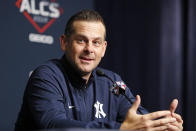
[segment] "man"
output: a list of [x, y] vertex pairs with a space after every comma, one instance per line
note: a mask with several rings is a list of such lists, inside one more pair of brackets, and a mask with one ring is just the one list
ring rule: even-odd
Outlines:
[[[120, 83], [125, 87], [126, 86], [118, 75], [110, 71], [97, 67], [105, 53], [107, 45], [105, 40], [106, 34], [106, 30], [104, 22], [101, 16], [97, 12], [90, 10], [83, 10], [70, 18], [66, 26], [65, 33], [60, 38], [61, 49], [65, 52], [64, 56], [59, 60], [51, 60], [38, 67], [31, 76], [29, 80], [24, 94], [23, 103], [18, 119], [16, 123], [15, 130], [33, 130], [47, 128], [103, 128], [129, 130], [147, 130], [151, 131], [156, 130], [171, 130], [178, 131], [183, 129], [182, 124], [183, 122], [180, 115], [174, 113], [177, 106], [177, 100], [175, 100], [171, 103], [170, 110], [160, 111], [147, 114], [148, 112], [140, 106], [140, 98], [138, 95], [134, 97], [128, 88], [125, 89], [125, 93], [131, 101], [136, 101], [131, 105], [124, 95], [114, 95], [110, 90], [113, 84], [113, 81]], [[100, 75], [97, 70], [101, 71], [105, 75]]]

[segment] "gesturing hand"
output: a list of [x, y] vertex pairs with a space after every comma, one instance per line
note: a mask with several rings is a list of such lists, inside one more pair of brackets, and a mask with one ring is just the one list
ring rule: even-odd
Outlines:
[[183, 125], [182, 127], [183, 121], [180, 115], [175, 113], [174, 113], [176, 109], [178, 104], [178, 100], [176, 99], [175, 99], [171, 102], [170, 107], [171, 116], [174, 118], [176, 118], [177, 121], [168, 125], [169, 129], [167, 130], [172, 131], [182, 131], [183, 129]]
[[172, 115], [170, 111], [159, 111], [143, 115], [140, 115], [136, 113], [141, 101], [139, 95], [137, 95], [136, 98], [136, 100], [132, 106], [128, 111], [125, 119], [120, 128], [122, 130], [137, 130], [154, 131], [158, 131], [171, 129], [168, 127], [172, 124], [175, 124], [176, 122], [177, 117], [167, 117]]

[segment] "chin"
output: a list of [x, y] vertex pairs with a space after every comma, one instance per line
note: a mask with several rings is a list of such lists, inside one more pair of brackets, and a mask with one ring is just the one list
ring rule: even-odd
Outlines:
[[92, 72], [92, 70], [82, 70], [80, 71], [84, 74], [88, 74]]
[[79, 70], [81, 71], [81, 72], [85, 74], [91, 73], [94, 69], [95, 68], [84, 68]]

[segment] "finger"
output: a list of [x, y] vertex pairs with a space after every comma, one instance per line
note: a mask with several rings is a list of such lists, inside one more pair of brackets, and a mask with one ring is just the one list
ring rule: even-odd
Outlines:
[[182, 130], [183, 128], [182, 123], [175, 122], [173, 123], [169, 123], [172, 125], [177, 127], [177, 128]]
[[176, 99], [175, 99], [171, 102], [170, 107], [171, 114], [172, 113], [174, 113], [176, 109], [178, 104], [178, 100]]
[[162, 126], [154, 127], [148, 131], [164, 131], [162, 130], [167, 131], [168, 127], [169, 126], [166, 125]]
[[171, 113], [171, 112], [166, 110], [164, 111], [159, 111], [151, 113], [144, 115], [142, 116], [146, 119], [152, 120], [157, 119], [161, 117], [165, 117], [172, 114]]
[[176, 118], [178, 122], [183, 123], [183, 121], [180, 115], [175, 113], [173, 113], [173, 117], [175, 117]]
[[136, 95], [136, 99], [131, 108], [129, 109], [132, 111], [136, 112], [140, 104], [141, 100], [139, 95]]
[[136, 131], [168, 131], [167, 128], [168, 130], [168, 126], [166, 125], [162, 126], [155, 127], [147, 128], [142, 128]]
[[176, 118], [171, 117], [169, 118], [163, 118], [156, 120], [150, 122], [152, 122], [151, 125], [153, 127], [165, 125], [167, 125], [167, 124], [176, 122]]
[[170, 124], [168, 124], [168, 129], [172, 131], [180, 131], [183, 130], [178, 127], [174, 125]]

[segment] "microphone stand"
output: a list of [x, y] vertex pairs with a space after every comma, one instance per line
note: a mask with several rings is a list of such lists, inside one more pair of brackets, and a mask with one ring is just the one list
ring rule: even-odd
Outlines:
[[[112, 78], [111, 78], [105, 74], [102, 70], [97, 70], [96, 72], [99, 76], [103, 76], [107, 78], [111, 81], [112, 81], [113, 85], [113, 87], [114, 88], [110, 89], [114, 95], [116, 95], [123, 94], [121, 95], [125, 96], [125, 98], [129, 101], [131, 105], [134, 103], [125, 93], [125, 89], [119, 86], [116, 82], [117, 81], [112, 80]], [[143, 112], [139, 109], [138, 108], [138, 112], [143, 115]]]

